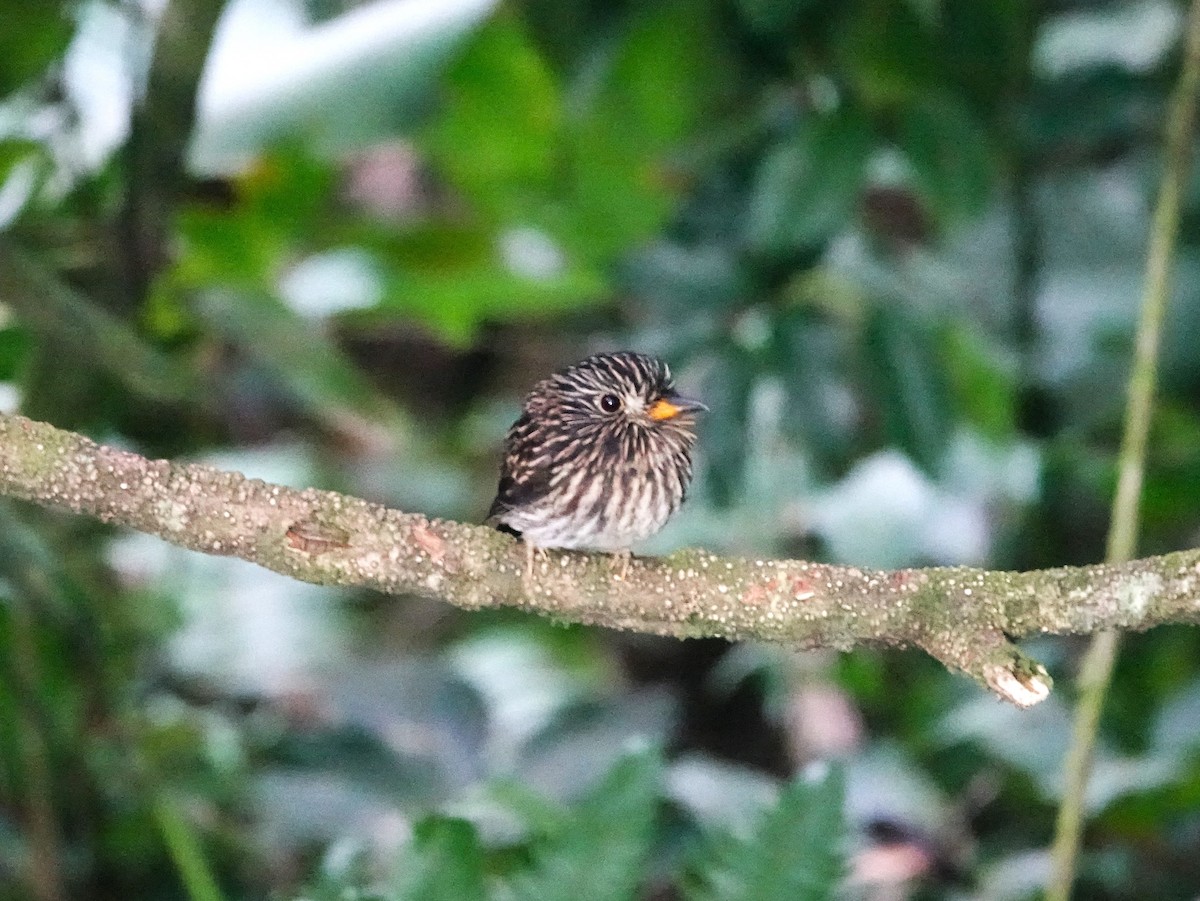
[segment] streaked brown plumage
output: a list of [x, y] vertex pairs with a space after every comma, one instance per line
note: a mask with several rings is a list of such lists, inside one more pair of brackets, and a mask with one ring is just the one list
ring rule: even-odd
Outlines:
[[658, 532], [683, 501], [692, 475], [690, 452], [695, 441], [694, 414], [707, 408], [676, 393], [668, 366], [655, 358], [630, 352], [596, 354], [539, 382], [525, 399], [522, 414], [508, 431], [498, 490], [486, 522], [518, 532], [531, 548], [564, 548], [626, 553], [632, 544]]

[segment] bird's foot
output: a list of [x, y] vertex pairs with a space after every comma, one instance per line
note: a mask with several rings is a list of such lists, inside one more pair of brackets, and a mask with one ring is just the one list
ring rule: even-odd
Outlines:
[[535, 545], [527, 540], [524, 540], [526, 556], [526, 563], [522, 580], [525, 595], [531, 595], [534, 586], [533, 582], [535, 558], [546, 559], [546, 553], [544, 549]]
[[629, 548], [611, 554], [611, 564], [614, 570], [614, 578], [618, 581], [625, 581], [627, 577], [632, 554]]

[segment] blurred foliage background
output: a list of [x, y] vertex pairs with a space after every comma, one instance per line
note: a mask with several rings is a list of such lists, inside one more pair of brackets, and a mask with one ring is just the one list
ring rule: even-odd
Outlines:
[[[227, 0], [0, 0], [0, 406], [150, 454], [194, 459], [292, 485], [328, 487], [427, 514], [477, 522], [489, 505], [503, 433], [534, 380], [597, 349], [630, 348], [662, 355], [710, 408], [690, 504], [645, 552], [689, 544], [737, 554], [802, 556], [885, 567], [956, 562], [1017, 569], [1100, 560], [1167, 93], [1177, 70], [1183, 9], [1169, 0]], [[1017, 713], [915, 652], [804, 653], [603, 633], [506, 613], [463, 614], [436, 603], [327, 590], [25, 506], [2, 504], [0, 529], [0, 898], [636, 898], [1031, 898], [1039, 893], [1060, 785], [1077, 640], [1030, 642], [1060, 682], [1054, 698]], [[1193, 899], [1200, 890], [1200, 633], [1169, 627], [1127, 641], [1103, 723], [1078, 897]], [[1146, 553], [1200, 543], [1200, 176], [1188, 197], [1144, 504]]]

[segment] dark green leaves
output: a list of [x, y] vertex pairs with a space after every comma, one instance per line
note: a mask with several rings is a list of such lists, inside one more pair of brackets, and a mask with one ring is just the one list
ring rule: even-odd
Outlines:
[[561, 94], [557, 81], [516, 16], [500, 14], [484, 27], [444, 81], [442, 110], [423, 134], [422, 145], [442, 173], [489, 217], [524, 216], [553, 200], [552, 187], [557, 179], [556, 144], [563, 128]]
[[[770, 149], [762, 159], [751, 190], [746, 221], [746, 238], [752, 249], [765, 254], [778, 255], [819, 246], [855, 223], [860, 193], [866, 181], [866, 165], [877, 141], [875, 124], [863, 111], [846, 104], [833, 113], [807, 116], [794, 131]], [[939, 221], [950, 224], [978, 214], [989, 199], [995, 174], [987, 134], [968, 108], [953, 95], [937, 93], [904, 103], [898, 111], [897, 143], [911, 166], [913, 184]]]
[[435, 166], [493, 223], [502, 220], [543, 230], [582, 262], [607, 262], [633, 241], [653, 233], [673, 210], [682, 185], [674, 170], [672, 157], [722, 96], [723, 88], [715, 22], [683, 2], [651, 6], [633, 16], [611, 41], [594, 43], [587, 67], [569, 73], [555, 73], [522, 24], [514, 15], [501, 14], [486, 26], [451, 73], [441, 109], [421, 139]]
[[811, 309], [790, 309], [777, 319], [771, 350], [784, 392], [783, 430], [801, 446], [817, 468], [827, 474], [835, 474], [845, 459], [852, 458], [857, 429], [856, 419], [847, 409], [845, 398], [849, 392], [849, 366], [856, 334], [850, 323]]
[[677, 171], [673, 156], [683, 149], [685, 139], [703, 123], [703, 116], [718, 104], [723, 87], [724, 60], [717, 39], [719, 33], [711, 13], [684, 2], [646, 5], [607, 59], [596, 60], [603, 77], [594, 88], [585, 84], [575, 85], [579, 114], [573, 120], [570, 152], [574, 160], [573, 202], [578, 219], [573, 243], [594, 257], [607, 258], [632, 242], [647, 237], [664, 224], [681, 194], [684, 172]]
[[71, 34], [71, 23], [65, 8], [67, 4], [58, 0], [40, 0], [36, 2], [21, 2], [17, 0], [7, 0], [0, 13], [4, 25], [0, 29], [0, 98], [19, 87], [27, 80], [36, 76], [65, 49]]
[[505, 898], [514, 901], [624, 901], [634, 897], [649, 850], [660, 791], [661, 763], [657, 754], [644, 753], [626, 758], [576, 809], [572, 818], [564, 820], [535, 852], [532, 868], [517, 876]]
[[627, 901], [636, 897], [654, 835], [655, 814], [661, 801], [662, 762], [657, 753], [649, 752], [628, 756], [572, 810], [556, 812], [543, 808], [543, 828], [529, 845], [530, 863], [502, 878], [485, 883], [485, 873], [497, 863], [488, 859], [475, 826], [465, 820], [432, 816], [417, 825], [413, 839], [401, 857], [391, 901], [561, 901]]
[[905, 111], [901, 129], [902, 145], [914, 171], [914, 181], [940, 221], [964, 220], [980, 212], [989, 198], [994, 174], [987, 136], [965, 106], [952, 97], [933, 95], [920, 100]]
[[858, 97], [871, 106], [884, 107], [906, 103], [939, 82], [939, 66], [937, 42], [933, 31], [918, 13], [919, 4], [896, 0], [865, 0], [854, 5], [854, 12], [838, 45], [842, 66], [854, 85]]
[[953, 415], [950, 391], [943, 368], [939, 365], [936, 337], [920, 319], [901, 309], [882, 307], [874, 312], [867, 325], [864, 352], [867, 356], [868, 390], [880, 406], [887, 442], [897, 446], [928, 471], [934, 470], [952, 435]]
[[689, 894], [691, 901], [821, 901], [832, 898], [843, 871], [841, 848], [844, 826], [842, 809], [843, 783], [840, 773], [834, 772], [817, 781], [798, 778], [784, 790], [775, 808], [767, 812], [750, 835], [739, 838], [729, 837], [713, 842], [704, 858], [697, 885]]
[[864, 176], [864, 167], [871, 148], [871, 132], [865, 119], [855, 110], [845, 107], [831, 114], [809, 117], [765, 155], [755, 178], [746, 219], [746, 239], [753, 249], [768, 255], [780, 255], [818, 245], [842, 230], [853, 218]]
[[766, 34], [779, 31], [784, 31], [795, 22], [801, 13], [819, 5], [819, 0], [738, 0], [737, 5], [740, 13], [755, 32]]
[[[557, 815], [545, 807], [537, 819], [541, 826], [528, 845], [529, 863], [503, 873], [510, 858], [490, 853], [475, 826], [457, 818], [431, 817], [421, 822], [401, 858], [394, 890], [386, 896], [393, 901], [626, 901], [641, 897], [649, 855], [656, 842], [657, 812], [663, 801], [662, 762], [657, 753], [647, 752], [628, 756], [577, 805]], [[843, 780], [837, 771], [818, 779], [799, 778], [784, 788], [775, 805], [764, 812], [749, 834], [734, 836], [723, 832], [702, 836], [694, 854], [693, 878], [687, 896], [695, 901], [815, 901], [831, 897], [843, 873]]]
[[483, 901], [485, 897], [483, 854], [475, 828], [467, 821], [449, 818], [431, 818], [417, 825], [413, 841], [402, 857], [395, 891], [392, 897], [395, 901]]

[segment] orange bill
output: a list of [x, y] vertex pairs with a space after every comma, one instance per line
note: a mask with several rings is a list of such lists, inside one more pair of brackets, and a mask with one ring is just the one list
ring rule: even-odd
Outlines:
[[700, 402], [679, 396], [661, 397], [647, 408], [647, 414], [651, 419], [659, 421], [672, 419], [682, 414], [707, 411], [707, 407]]

